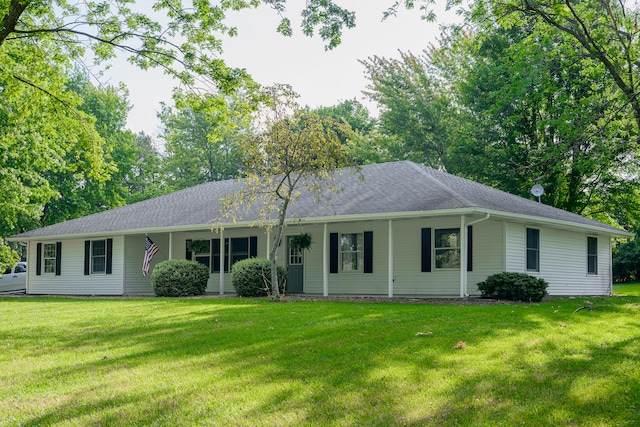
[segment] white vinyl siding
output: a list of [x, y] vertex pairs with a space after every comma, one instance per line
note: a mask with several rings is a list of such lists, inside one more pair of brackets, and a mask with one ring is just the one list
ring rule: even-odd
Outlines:
[[[490, 275], [504, 271], [526, 272], [526, 227], [540, 229], [540, 272], [531, 273], [548, 281], [550, 295], [595, 295], [609, 293], [611, 243], [609, 237], [520, 223], [511, 223], [489, 219], [473, 224], [472, 271], [467, 272], [467, 293], [478, 296], [477, 284]], [[152, 294], [151, 276], [143, 277], [141, 271], [145, 242], [143, 234], [113, 238], [112, 274], [84, 275], [84, 239], [62, 240], [61, 276], [35, 274], [37, 241], [29, 242], [29, 294], [128, 295]], [[461, 269], [440, 269], [432, 268], [431, 272], [421, 272], [421, 229], [430, 228], [434, 239], [436, 229], [460, 228], [460, 216], [392, 220], [393, 236], [393, 296], [459, 297], [460, 291]], [[330, 233], [345, 234], [373, 232], [373, 273], [341, 272], [328, 274], [328, 295], [389, 295], [389, 221], [380, 221], [333, 223], [327, 224], [327, 244]], [[304, 253], [304, 293], [323, 295], [323, 224], [301, 224], [285, 227], [285, 236], [308, 233], [312, 236], [312, 248]], [[221, 235], [206, 230], [173, 233], [173, 259], [185, 259], [187, 239], [219, 239]], [[268, 258], [266, 231], [258, 228], [226, 229], [222, 237], [231, 239], [258, 236], [257, 256]], [[156, 264], [169, 258], [169, 233], [155, 233], [150, 236], [159, 248], [151, 263], [151, 272]], [[597, 275], [588, 273], [588, 250], [587, 237], [597, 237]], [[207, 288], [208, 293], [219, 294], [220, 273], [211, 273]], [[230, 273], [224, 273], [224, 294], [234, 294]], [[277, 248], [279, 264], [284, 266], [286, 259], [286, 243]], [[473, 221], [479, 217], [467, 216], [466, 221]], [[327, 267], [330, 250], [326, 247]]]
[[[338, 233], [339, 238], [343, 234], [347, 235], [355, 233], [363, 235], [366, 230], [373, 233], [373, 245], [372, 249], [373, 261], [373, 273], [364, 273], [363, 270], [345, 272], [341, 270], [337, 273], [329, 273], [329, 295], [387, 295], [388, 291], [387, 279], [388, 275], [388, 227], [386, 221], [369, 221], [365, 222], [351, 222], [332, 224], [328, 224], [328, 233]], [[309, 226], [305, 224], [303, 232], [311, 233], [313, 243], [310, 251], [306, 251], [304, 261], [305, 267], [304, 292], [311, 294], [323, 294], [323, 259], [322, 255], [323, 243], [323, 225], [317, 225]], [[329, 249], [327, 249], [327, 257], [329, 257]]]
[[[585, 233], [541, 227], [534, 227], [540, 229], [540, 270], [536, 272], [526, 270], [525, 262], [526, 256], [525, 236], [527, 226], [523, 224], [508, 224], [507, 229], [507, 271], [520, 272], [543, 278], [549, 283], [548, 294], [560, 296], [587, 295], [603, 295], [609, 293], [609, 275], [600, 275], [588, 274], [587, 267], [587, 246]], [[598, 271], [610, 271], [610, 242], [608, 237], [598, 237]]]
[[477, 284], [483, 281], [489, 276], [504, 271], [504, 228], [502, 222], [489, 220], [473, 225], [473, 269], [467, 273], [468, 281], [467, 291], [470, 296], [479, 296], [480, 292], [477, 288]]
[[168, 234], [161, 234], [149, 234], [149, 236], [158, 248], [158, 252], [153, 257], [150, 264], [150, 274], [145, 277], [142, 273], [142, 267], [145, 249], [145, 234], [126, 236], [125, 241], [125, 269], [126, 275], [125, 279], [124, 292], [125, 295], [154, 295], [151, 280], [153, 269], [158, 263], [168, 259], [169, 247], [169, 239]]
[[35, 274], [36, 266], [36, 241], [29, 242], [28, 262], [29, 280], [29, 294], [92, 295], [122, 295], [124, 279], [124, 236], [113, 237], [112, 274], [84, 275], [84, 251], [85, 239], [76, 239], [62, 240], [61, 267], [61, 275], [44, 274], [39, 276]]
[[505, 236], [505, 271], [514, 272], [526, 272], [526, 267], [525, 261], [526, 259], [526, 241], [525, 224], [508, 223], [504, 223]]
[[[432, 272], [421, 272], [421, 228], [432, 228], [432, 239], [435, 239], [435, 229], [460, 228], [460, 216], [446, 218], [442, 217], [427, 218], [416, 220], [399, 220], [393, 222], [394, 246], [394, 295], [401, 296], [419, 295], [430, 296], [457, 296], [460, 292], [460, 269], [440, 269], [432, 268]], [[433, 254], [433, 244], [430, 244], [430, 249]], [[435, 261], [432, 255], [432, 262], [435, 266]]]

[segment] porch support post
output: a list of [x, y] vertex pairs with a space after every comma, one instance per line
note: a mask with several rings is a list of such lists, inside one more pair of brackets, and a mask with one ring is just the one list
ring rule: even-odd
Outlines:
[[460, 250], [460, 297], [463, 298], [467, 296], [467, 255], [468, 251], [467, 232], [467, 228], [465, 215], [461, 215], [460, 228], [460, 240], [459, 244]]
[[224, 228], [220, 232], [219, 248], [220, 260], [219, 284], [219, 295], [224, 295], [224, 285], [225, 279], [224, 281], [225, 269], [225, 249]]
[[323, 296], [328, 297], [329, 274], [328, 270], [329, 266], [328, 257], [328, 230], [327, 223], [324, 223], [323, 230]]
[[394, 291], [393, 287], [394, 281], [394, 273], [393, 268], [394, 264], [393, 239], [393, 223], [391, 219], [388, 222], [388, 297], [393, 297], [393, 293]]
[[172, 254], [173, 256], [173, 234], [171, 231], [169, 234], [169, 250], [168, 259], [171, 260], [173, 259]]
[[269, 229], [267, 229], [266, 234], [267, 243], [266, 248], [266, 254], [265, 258], [268, 259], [269, 259], [270, 254], [271, 238], [271, 230]]

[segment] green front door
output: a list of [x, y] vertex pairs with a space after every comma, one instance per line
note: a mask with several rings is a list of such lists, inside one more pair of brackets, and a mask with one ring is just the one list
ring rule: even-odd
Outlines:
[[303, 293], [304, 268], [303, 266], [304, 256], [304, 250], [297, 248], [293, 248], [291, 245], [291, 240], [292, 236], [287, 236], [287, 281], [286, 292], [291, 293]]

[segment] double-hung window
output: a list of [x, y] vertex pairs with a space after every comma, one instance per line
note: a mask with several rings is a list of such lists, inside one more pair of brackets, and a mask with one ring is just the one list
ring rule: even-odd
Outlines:
[[533, 271], [537, 272], [540, 271], [540, 229], [526, 228], [526, 269], [529, 271]]
[[43, 251], [42, 256], [44, 271], [45, 274], [56, 274], [56, 259], [57, 255], [56, 250], [56, 243], [44, 243], [43, 246]]
[[91, 242], [91, 273], [93, 274], [106, 272], [106, 240], [95, 240]]
[[451, 269], [460, 268], [460, 232], [459, 228], [450, 228], [446, 229], [435, 229], [434, 249], [435, 267], [437, 269]]
[[594, 275], [598, 275], [598, 239], [595, 237], [587, 237], [587, 270], [588, 274]]
[[363, 271], [364, 249], [364, 242], [363, 233], [340, 234], [340, 249], [341, 271], [345, 272], [354, 271]]
[[[101, 240], [85, 240], [84, 263], [84, 275], [97, 274], [112, 274], [112, 270], [113, 264], [112, 260], [113, 250], [113, 239], [109, 238]], [[57, 264], [61, 263], [58, 259]]]

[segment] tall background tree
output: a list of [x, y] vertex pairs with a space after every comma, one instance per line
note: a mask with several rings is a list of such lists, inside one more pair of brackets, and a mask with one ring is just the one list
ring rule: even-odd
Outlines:
[[164, 105], [159, 115], [164, 129], [161, 137], [164, 141], [165, 154], [162, 166], [167, 185], [173, 189], [181, 189], [205, 182], [235, 178], [241, 172], [241, 153], [238, 146], [240, 140], [250, 129], [251, 113], [255, 108], [250, 95], [244, 96], [239, 93], [233, 96], [208, 95], [195, 97], [187, 94], [178, 93], [173, 97], [178, 101], [175, 107]]

